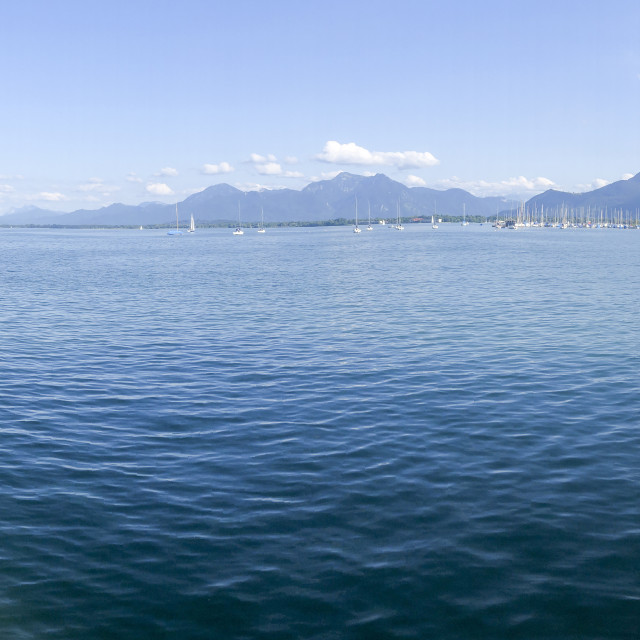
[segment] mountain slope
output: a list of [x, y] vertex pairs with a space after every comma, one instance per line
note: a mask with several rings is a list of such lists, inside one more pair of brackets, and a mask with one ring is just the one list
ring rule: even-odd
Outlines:
[[640, 172], [630, 179], [617, 181], [595, 190], [583, 193], [571, 193], [553, 190], [549, 190], [530, 199], [527, 203], [527, 208], [540, 210], [542, 205], [546, 210], [552, 210], [563, 206], [572, 209], [586, 208], [597, 209], [621, 209], [629, 211], [634, 211], [640, 207]]

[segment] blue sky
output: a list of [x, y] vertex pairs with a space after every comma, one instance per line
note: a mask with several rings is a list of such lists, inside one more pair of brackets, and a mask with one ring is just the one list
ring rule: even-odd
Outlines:
[[478, 1], [380, 0], [237, 0], [233, 2], [194, 0], [24, 0], [0, 3], [0, 50], [3, 62], [0, 101], [0, 214], [28, 204], [61, 211], [147, 201], [175, 202], [220, 181], [245, 189], [299, 187], [344, 171], [363, 174], [383, 173], [410, 186], [462, 187], [478, 195], [531, 196], [550, 187], [581, 192], [640, 172], [640, 2], [628, 0]]

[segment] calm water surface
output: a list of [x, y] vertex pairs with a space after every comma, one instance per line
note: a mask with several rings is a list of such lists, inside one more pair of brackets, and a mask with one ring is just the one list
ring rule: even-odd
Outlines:
[[486, 226], [410, 225], [401, 233], [380, 226], [356, 236], [349, 228], [285, 229], [234, 236], [227, 230], [202, 230], [177, 238], [155, 231], [0, 230], [0, 483], [0, 635], [14, 639], [233, 639], [480, 638], [636, 639], [640, 625], [640, 329], [640, 231], [534, 229], [498, 232]]

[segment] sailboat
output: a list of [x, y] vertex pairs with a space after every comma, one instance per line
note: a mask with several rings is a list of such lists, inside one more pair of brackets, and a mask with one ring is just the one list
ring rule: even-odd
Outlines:
[[404, 230], [404, 226], [401, 224], [399, 210], [399, 203], [397, 203], [397, 222], [395, 228], [395, 229], [400, 230]]
[[463, 205], [463, 220], [461, 223], [462, 226], [466, 226], [469, 224], [466, 220], [466, 210], [464, 202]]
[[261, 205], [261, 222], [260, 227], [259, 227], [257, 232], [260, 233], [265, 233], [264, 223], [263, 208]]
[[174, 230], [172, 229], [167, 232], [167, 235], [181, 235], [184, 233], [179, 229], [178, 216], [178, 205], [176, 202], [176, 229]]
[[[438, 226], [435, 221], [434, 216], [433, 214], [431, 217], [431, 223], [432, 229], [438, 229]], [[436, 204], [434, 201], [434, 214], [436, 211]]]
[[357, 196], [355, 199], [355, 224], [354, 233], [360, 233], [361, 231], [358, 226], [358, 209]]
[[238, 201], [238, 225], [236, 229], [233, 232], [234, 235], [243, 235], [243, 230], [240, 223], [240, 204]]
[[190, 222], [190, 226], [188, 231], [191, 233], [195, 232], [195, 223], [194, 218], [192, 213], [191, 215]]
[[369, 201], [368, 208], [368, 223], [367, 230], [369, 231], [373, 230], [373, 228], [371, 224], [371, 216], [370, 203]]

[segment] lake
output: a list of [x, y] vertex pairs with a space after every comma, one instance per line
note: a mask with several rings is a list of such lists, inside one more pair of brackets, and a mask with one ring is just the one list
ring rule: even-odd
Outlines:
[[390, 638], [636, 639], [640, 624], [640, 328], [640, 230], [533, 229], [495, 230], [489, 226], [442, 224], [437, 231], [426, 225], [407, 225], [402, 233], [380, 225], [356, 235], [350, 227], [247, 229], [242, 237], [218, 228], [173, 237], [160, 230], [1, 229], [0, 453], [0, 628], [3, 637], [18, 639], [353, 639]]

